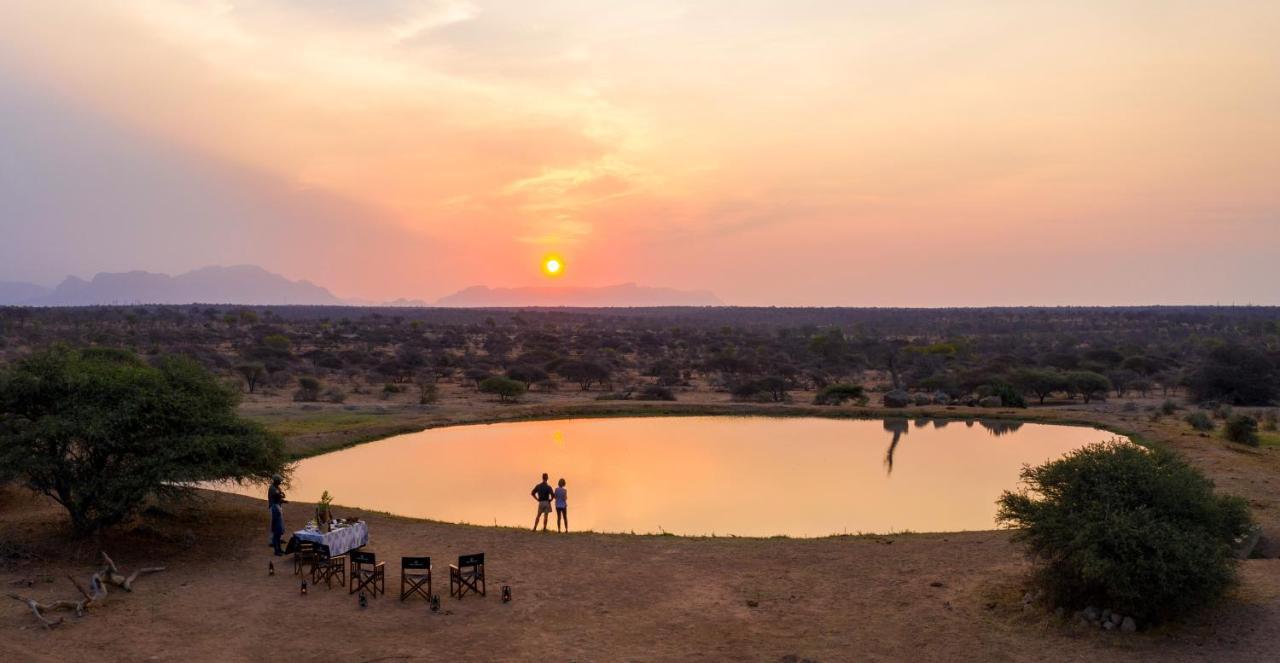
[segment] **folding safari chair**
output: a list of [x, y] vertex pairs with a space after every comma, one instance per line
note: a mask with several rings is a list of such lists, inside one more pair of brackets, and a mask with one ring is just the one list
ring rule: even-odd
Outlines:
[[328, 545], [317, 545], [311, 572], [313, 586], [317, 586], [322, 579], [328, 588], [332, 588], [332, 583], [336, 580], [340, 587], [347, 585], [346, 556], [330, 556]]
[[431, 557], [401, 557], [401, 582], [400, 597], [402, 601], [415, 594], [429, 601], [431, 600], [432, 590]]
[[292, 552], [293, 556], [294, 570], [294, 575], [301, 575], [305, 566], [314, 568], [317, 548], [315, 542], [299, 539], [296, 537], [292, 537], [287, 545], [286, 552]]
[[459, 556], [457, 565], [450, 565], [450, 595], [460, 599], [468, 592], [478, 593], [482, 596], [486, 595], [485, 578], [484, 553]]
[[385, 593], [385, 562], [377, 562], [375, 554], [371, 552], [354, 551], [350, 553], [351, 561], [350, 577], [351, 583], [349, 595], [367, 588], [372, 596], [376, 597], [379, 592]]

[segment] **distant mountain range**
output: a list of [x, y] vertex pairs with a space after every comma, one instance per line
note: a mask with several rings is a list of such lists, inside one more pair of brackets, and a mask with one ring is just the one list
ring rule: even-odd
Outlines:
[[436, 305], [445, 307], [493, 308], [528, 307], [639, 307], [664, 306], [716, 306], [721, 304], [720, 300], [709, 291], [694, 291], [642, 286], [632, 283], [601, 287], [552, 287], [489, 288], [484, 286], [473, 286], [437, 300]]
[[477, 308], [556, 307], [715, 306], [721, 303], [711, 292], [640, 286], [632, 283], [601, 287], [541, 287], [493, 288], [474, 286], [442, 298], [432, 304], [419, 299], [399, 299], [388, 302], [341, 299], [325, 288], [304, 280], [295, 281], [257, 266], [243, 265], [229, 267], [211, 266], [174, 276], [143, 271], [97, 274], [89, 281], [70, 275], [53, 289], [27, 282], [0, 282], [0, 305], [49, 306], [137, 305], [156, 304], [329, 305], [424, 307], [431, 306]]
[[142, 271], [97, 274], [89, 281], [71, 275], [52, 290], [33, 284], [8, 282], [0, 285], [0, 305], [71, 306], [146, 304], [188, 304], [193, 303], [271, 305], [287, 304], [310, 305], [340, 305], [346, 303], [326, 289], [304, 280], [294, 281], [256, 266], [242, 265], [229, 267], [211, 266], [174, 276]]

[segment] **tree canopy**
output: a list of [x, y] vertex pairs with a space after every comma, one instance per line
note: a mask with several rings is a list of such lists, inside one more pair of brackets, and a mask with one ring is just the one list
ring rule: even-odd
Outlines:
[[122, 522], [135, 513], [149, 496], [186, 494], [195, 482], [229, 479], [239, 481], [263, 480], [285, 469], [286, 459], [280, 439], [235, 413], [238, 397], [192, 360], [167, 356], [150, 365], [127, 351], [57, 348], [24, 358], [0, 374], [0, 467], [10, 477], [52, 498], [67, 509], [74, 530], [83, 534]]

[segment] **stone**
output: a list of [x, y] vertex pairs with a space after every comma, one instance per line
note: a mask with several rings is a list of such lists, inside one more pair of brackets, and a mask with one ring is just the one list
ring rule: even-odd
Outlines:
[[1104, 621], [1109, 621], [1112, 615], [1112, 609], [1104, 609], [1101, 613], [1101, 619]]
[[1083, 610], [1083, 614], [1086, 619], [1091, 622], [1097, 621], [1101, 615], [1100, 611], [1095, 606], [1088, 606]]
[[882, 401], [885, 407], [896, 408], [900, 408], [907, 407], [911, 402], [911, 397], [906, 391], [898, 389], [890, 391], [884, 394]]
[[939, 588], [945, 586], [943, 585], [945, 584], [940, 581], [933, 581], [929, 583], [931, 587]]
[[1102, 628], [1109, 631], [1113, 630], [1117, 627], [1115, 623], [1108, 620], [1103, 622]]
[[986, 408], [998, 408], [1003, 406], [1003, 401], [1001, 397], [993, 395], [981, 398], [978, 402], [978, 406]]
[[1135, 620], [1131, 617], [1125, 617], [1120, 627], [1121, 632], [1132, 633], [1137, 631], [1137, 625]]
[[747, 599], [746, 604], [748, 607], [755, 608], [759, 606], [759, 602], [755, 600], [748, 600]]
[[1112, 613], [1110, 620], [1113, 623], [1117, 625], [1121, 624], [1123, 620], [1123, 616], [1118, 613]]

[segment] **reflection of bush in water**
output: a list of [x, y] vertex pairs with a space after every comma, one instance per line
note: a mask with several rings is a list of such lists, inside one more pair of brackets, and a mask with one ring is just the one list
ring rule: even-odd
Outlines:
[[914, 421], [914, 425], [918, 428], [923, 428], [929, 426], [930, 420], [926, 418], [919, 418]]
[[932, 421], [934, 429], [941, 429], [945, 427], [950, 421], [943, 419], [933, 419]]
[[990, 432], [993, 436], [1000, 436], [1015, 432], [1023, 426], [1023, 422], [1013, 421], [991, 420], [978, 420], [979, 424]]

